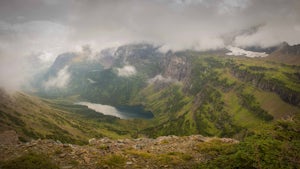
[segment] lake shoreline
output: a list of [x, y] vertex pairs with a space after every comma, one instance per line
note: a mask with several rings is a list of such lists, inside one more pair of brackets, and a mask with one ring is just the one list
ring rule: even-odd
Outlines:
[[98, 103], [94, 103], [84, 101], [80, 102], [73, 103], [77, 105], [87, 106], [87, 108], [95, 111], [102, 114], [117, 117], [121, 119], [150, 119], [154, 117], [153, 113], [150, 111], [146, 111], [142, 105], [138, 105], [134, 106], [124, 105], [116, 107], [109, 105], [105, 105]]

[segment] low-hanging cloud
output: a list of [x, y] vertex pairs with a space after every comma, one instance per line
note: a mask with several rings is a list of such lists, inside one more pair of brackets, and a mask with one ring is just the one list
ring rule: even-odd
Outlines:
[[78, 1], [74, 7], [77, 15], [74, 15], [74, 21], [71, 26], [80, 33], [72, 37], [77, 40], [84, 38], [99, 42], [98, 44], [111, 45], [115, 42], [119, 44], [135, 41], [147, 41], [162, 44], [165, 49], [179, 50], [188, 48], [190, 49], [203, 50], [221, 48], [226, 45], [222, 36], [234, 32], [247, 29], [260, 24], [260, 28], [255, 33], [238, 35], [234, 41], [234, 45], [243, 46], [259, 45], [264, 46], [270, 46], [285, 41], [294, 44], [299, 43], [300, 35], [299, 29], [300, 19], [300, 1], [296, 0], [191, 0], [167, 0], [161, 1], [155, 0], [151, 1], [143, 0], [130, 0], [128, 1], [90, 1], [86, 2]]
[[68, 70], [69, 66], [66, 66], [60, 70], [57, 74], [56, 76], [52, 77], [49, 78], [44, 84], [45, 89], [58, 88], [63, 88], [67, 87], [68, 84], [70, 80], [71, 76], [70, 72]]
[[66, 27], [56, 23], [48, 21], [32, 21], [21, 23], [9, 23], [9, 22], [0, 20], [0, 87], [13, 90], [19, 89], [25, 85], [28, 85], [28, 81], [36, 74], [51, 65], [57, 55], [65, 50], [64, 46], [68, 32]]
[[[34, 72], [32, 64], [44, 68], [50, 65], [58, 54], [79, 49], [86, 44], [90, 46], [86, 52], [98, 52], [102, 49], [121, 45], [126, 43], [147, 42], [154, 43], [162, 46], [161, 50], [166, 51], [170, 49], [175, 50], [193, 49], [198, 50], [218, 49], [231, 45], [244, 47], [253, 45], [267, 47], [285, 41], [291, 44], [300, 44], [300, 0], [150, 0], [130, 0], [122, 1], [118, 0], [102, 1], [88, 0], [84, 1], [80, 0], [43, 0], [39, 1], [25, 0], [0, 0], [0, 76], [1, 81], [0, 86], [18, 86], [28, 79]], [[253, 27], [251, 33], [243, 31]], [[230, 41], [223, 38], [229, 36]], [[7, 77], [12, 77], [6, 82]]]
[[121, 68], [117, 68], [117, 72], [118, 76], [125, 77], [127, 77], [135, 75], [137, 73], [135, 67], [130, 65], [125, 65], [125, 66]]
[[159, 74], [154, 77], [150, 79], [149, 78], [147, 82], [150, 84], [157, 83], [157, 82], [162, 83], [178, 83], [180, 82], [176, 79], [172, 79], [171, 77], [164, 77], [160, 74]]

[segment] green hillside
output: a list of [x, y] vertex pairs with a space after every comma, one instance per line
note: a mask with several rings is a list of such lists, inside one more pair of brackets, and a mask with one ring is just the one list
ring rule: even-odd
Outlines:
[[[292, 117], [300, 113], [300, 80], [298, 75], [300, 71], [299, 66], [293, 66], [266, 61], [258, 58], [231, 57], [218, 53], [205, 53], [190, 51], [186, 51], [174, 53], [170, 52], [163, 56], [151, 46], [142, 50], [139, 46], [129, 46], [121, 48], [112, 67], [104, 69], [99, 62], [92, 62], [78, 59], [68, 62], [72, 80], [67, 88], [46, 90], [42, 86], [36, 94], [47, 99], [42, 100], [25, 94], [18, 94], [13, 97], [14, 102], [2, 99], [1, 114], [4, 118], [3, 125], [12, 129], [16, 128], [24, 136], [35, 138], [61, 138], [66, 141], [87, 140], [87, 138], [108, 136], [114, 138], [145, 136], [154, 137], [165, 135], [182, 135], [201, 134], [205, 136], [231, 137], [242, 139], [249, 134], [268, 127], [274, 120]], [[123, 120], [98, 113], [73, 103], [82, 100], [115, 106], [125, 106], [138, 105], [154, 114], [154, 118], [149, 120]], [[131, 76], [118, 76], [117, 68], [126, 65], [134, 65], [138, 72]], [[152, 82], [148, 79], [155, 79], [156, 75], [161, 75], [162, 79], [157, 79]], [[133, 54], [128, 56], [124, 54], [128, 49]], [[91, 78], [93, 83], [88, 82]]]
[[[69, 67], [73, 77], [67, 88], [46, 90], [41, 87], [37, 92], [28, 94], [20, 92], [13, 94], [7, 94], [1, 90], [0, 114], [1, 118], [0, 125], [1, 132], [9, 130], [16, 131], [20, 141], [26, 142], [32, 139], [49, 139], [58, 140], [64, 143], [87, 144], [90, 138], [99, 138], [123, 139], [126, 141], [109, 141], [115, 146], [128, 141], [140, 141], [141, 145], [131, 145], [136, 147], [152, 142], [160, 141], [161, 136], [173, 135], [184, 136], [202, 135], [209, 137], [229, 137], [241, 141], [237, 144], [226, 143], [226, 138], [221, 141], [213, 140], [193, 144], [192, 151], [189, 146], [185, 153], [193, 152], [191, 157], [176, 151], [161, 155], [156, 158], [157, 152], [145, 152], [144, 150], [120, 149], [116, 152], [107, 148], [106, 143], [90, 149], [85, 146], [79, 149], [100, 150], [107, 154], [99, 162], [109, 166], [114, 166], [113, 162], [106, 162], [112, 157], [122, 159], [121, 168], [125, 165], [125, 160], [132, 156], [138, 159], [137, 163], [142, 164], [146, 161], [151, 162], [156, 161], [161, 165], [172, 167], [188, 164], [191, 159], [190, 167], [201, 168], [256, 168], [299, 168], [299, 151], [300, 91], [299, 66], [293, 66], [266, 61], [258, 58], [230, 57], [220, 54], [185, 51], [176, 53], [171, 52], [162, 57], [158, 57], [152, 65], [153, 58], [134, 56], [138, 63], [134, 59], [125, 63], [116, 58], [115, 64], [119, 67], [102, 68], [97, 62], [93, 63], [82, 60], [70, 63]], [[116, 117], [104, 115], [82, 106], [73, 104], [79, 101], [86, 101], [114, 106], [138, 106], [155, 114], [153, 119], [120, 119]], [[128, 64], [134, 65], [133, 61], [138, 72], [133, 75], [122, 77], [117, 74], [118, 68]], [[172, 144], [176, 147], [186, 147], [185, 142], [177, 143], [175, 137], [169, 136], [170, 140], [158, 144], [152, 143], [156, 147]], [[50, 156], [57, 156], [61, 154], [60, 149], [58, 154], [50, 152]], [[148, 137], [148, 139], [134, 139], [141, 137]], [[180, 141], [187, 137], [178, 137]], [[5, 165], [13, 165], [14, 161]], [[196, 160], [201, 155], [201, 161]], [[76, 164], [79, 168], [83, 164]], [[93, 79], [91, 84], [88, 79]]]
[[134, 128], [135, 124], [139, 124], [143, 126], [142, 122], [139, 123], [138, 120], [125, 121], [112, 116], [106, 116], [89, 109], [85, 106], [75, 105], [73, 103], [61, 100], [49, 100], [41, 99], [37, 97], [22, 93], [17, 93], [10, 95], [1, 92], [0, 113], [1, 118], [0, 127], [0, 131], [15, 130], [19, 136], [19, 140], [24, 141], [28, 141], [32, 139], [51, 139], [58, 140], [64, 143], [70, 143], [83, 144], [87, 143], [89, 139], [96, 137], [97, 138], [103, 137], [118, 138], [129, 138], [135, 135]]
[[162, 88], [155, 87], [160, 84], [153, 84], [142, 90], [135, 101], [141, 100], [145, 104], [146, 108], [152, 110], [161, 123], [160, 125], [148, 129], [144, 131], [150, 135], [155, 136], [173, 134], [178, 135], [201, 134], [211, 136], [233, 136], [238, 138], [249, 133], [268, 126], [271, 121], [299, 114], [299, 87], [300, 81], [295, 76], [300, 70], [298, 67], [265, 62], [259, 59], [253, 59], [233, 57], [204, 56], [196, 53], [191, 54], [185, 53], [180, 57], [189, 57], [193, 66], [190, 74], [188, 80], [177, 84], [169, 84]]

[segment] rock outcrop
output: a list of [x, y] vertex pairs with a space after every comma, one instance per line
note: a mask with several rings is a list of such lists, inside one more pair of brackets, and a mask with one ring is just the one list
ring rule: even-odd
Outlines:
[[164, 77], [168, 77], [172, 79], [175, 79], [181, 82], [184, 81], [186, 81], [189, 76], [188, 75], [190, 74], [191, 70], [191, 64], [187, 57], [181, 56], [176, 56], [175, 54], [169, 56], [167, 55], [163, 62], [164, 73], [163, 74]]
[[52, 140], [35, 140], [27, 143], [5, 144], [0, 144], [0, 161], [6, 161], [16, 158], [29, 152], [42, 153], [50, 157], [54, 163], [65, 169], [69, 168], [73, 168], [77, 169], [82, 168], [88, 169], [101, 168], [191, 168], [196, 164], [205, 160], [205, 158], [198, 148], [200, 144], [214, 140], [217, 140], [226, 144], [235, 144], [239, 141], [228, 138], [211, 138], [198, 135], [194, 135], [183, 137], [171, 136], [164, 136], [154, 139], [146, 138], [113, 140], [108, 138], [94, 139], [89, 139], [89, 145], [82, 146], [69, 144], [62, 144], [61, 142]]
[[4, 132], [0, 134], [0, 145], [14, 145], [19, 143], [19, 141], [17, 133], [13, 130], [7, 130], [9, 131], [4, 131]]
[[242, 70], [237, 67], [238, 66], [233, 66], [235, 67], [232, 67], [232, 74], [239, 79], [243, 81], [248, 82], [252, 84], [257, 87], [266, 91], [274, 92], [278, 95], [279, 95], [281, 99], [288, 103], [293, 105], [300, 106], [300, 93], [291, 89], [286, 87], [282, 82], [277, 80], [278, 79], [266, 79], [263, 73], [252, 73], [246, 70]]
[[281, 63], [289, 64], [294, 65], [300, 65], [300, 44], [291, 46], [288, 43], [284, 42], [280, 44], [275, 51], [270, 54], [266, 59], [274, 61]]

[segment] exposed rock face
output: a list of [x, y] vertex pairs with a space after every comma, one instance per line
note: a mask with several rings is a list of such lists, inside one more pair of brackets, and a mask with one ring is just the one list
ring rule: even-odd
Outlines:
[[239, 141], [228, 138], [220, 138], [222, 139], [205, 137], [200, 135], [194, 135], [183, 137], [171, 136], [158, 137], [157, 139], [144, 138], [134, 139], [126, 139], [112, 140], [107, 138], [97, 139], [90, 139], [89, 145], [81, 146], [69, 144], [63, 144], [58, 141], [48, 140], [36, 140], [26, 143], [6, 145], [0, 144], [0, 161], [13, 159], [27, 152], [43, 153], [47, 155], [57, 164], [62, 168], [73, 168], [78, 169], [83, 168], [87, 169], [102, 168], [113, 168], [117, 166], [109, 166], [116, 164], [112, 164], [114, 157], [120, 158], [122, 162], [116, 168], [192, 168], [195, 164], [205, 160], [205, 158], [197, 148], [198, 145], [205, 142], [209, 142], [213, 140], [218, 140], [227, 144], [235, 144]]
[[264, 52], [268, 54], [270, 54], [275, 51], [278, 47], [279, 46], [273, 46], [265, 48], [258, 46], [249, 46], [251, 47], [246, 47], [245, 50], [247, 50], [255, 52]]
[[60, 55], [56, 58], [56, 59], [54, 63], [52, 65], [49, 70], [49, 75], [55, 76], [59, 70], [60, 70], [70, 63], [72, 62], [72, 61], [76, 56], [76, 54], [74, 53], [64, 53]]
[[288, 43], [284, 42], [283, 42], [275, 52], [279, 52], [278, 53], [280, 52], [281, 54], [288, 55], [300, 56], [300, 44], [291, 46]]
[[169, 52], [165, 55], [158, 50], [159, 47], [149, 44], [145, 44], [133, 44], [121, 46], [117, 48], [113, 54], [103, 54], [107, 57], [103, 57], [103, 59], [108, 60], [108, 58], [114, 58], [109, 60], [114, 62], [109, 64], [114, 66], [119, 67], [123, 65], [130, 65], [134, 66], [137, 70], [146, 72], [149, 76], [153, 78], [159, 74], [161, 74], [163, 78], [170, 79], [182, 82], [186, 80], [190, 71], [190, 63], [187, 57], [183, 56], [176, 55], [176, 53]]
[[297, 106], [300, 106], [300, 93], [296, 91], [294, 91], [286, 87], [278, 81], [274, 80], [269, 80], [265, 79], [263, 74], [254, 74], [250, 72], [245, 70], [241, 70], [236, 67], [233, 67], [232, 70], [233, 75], [238, 78], [244, 81], [249, 82], [258, 87], [264, 90], [274, 92], [278, 94], [281, 98], [284, 101]]
[[159, 47], [154, 46], [150, 44], [146, 44], [140, 43], [142, 44], [132, 44], [120, 46], [115, 52], [114, 55], [116, 58], [120, 58], [122, 64], [127, 64], [125, 63], [133, 64], [141, 62], [143, 60], [151, 59], [151, 57], [155, 57], [163, 55], [157, 50]]
[[115, 53], [115, 55], [133, 56], [140, 57], [146, 57], [152, 54], [156, 53], [156, 51], [158, 48], [153, 45], [145, 43], [142, 43], [138, 44], [132, 44], [120, 46]]
[[102, 66], [104, 66], [105, 69], [111, 68], [116, 59], [114, 55], [115, 49], [113, 48], [107, 48], [109, 49], [105, 49], [100, 52], [96, 57], [96, 59], [97, 57], [99, 61]]
[[163, 57], [163, 53], [162, 53], [157, 49], [160, 47], [149, 44], [142, 43], [138, 44], [133, 44], [125, 45], [118, 47], [116, 51], [113, 54], [114, 61], [112, 65], [114, 67], [118, 68], [126, 66], [131, 66], [133, 67], [140, 72], [141, 72], [151, 78], [160, 73], [160, 69], [159, 64], [161, 60]]
[[186, 81], [191, 71], [191, 64], [188, 59], [187, 57], [181, 56], [177, 56], [172, 54], [168, 56], [167, 55], [163, 62], [164, 73], [163, 74], [164, 77], [169, 77], [173, 79], [175, 79], [181, 82]]
[[284, 63], [294, 65], [300, 65], [300, 44], [291, 46], [288, 43], [284, 42], [283, 43], [279, 45], [280, 46], [265, 59], [268, 59], [274, 61], [281, 62], [279, 63]]
[[11, 145], [18, 144], [19, 142], [19, 141], [17, 133], [13, 130], [8, 130], [10, 131], [5, 131], [2, 133], [0, 133], [0, 145]]

